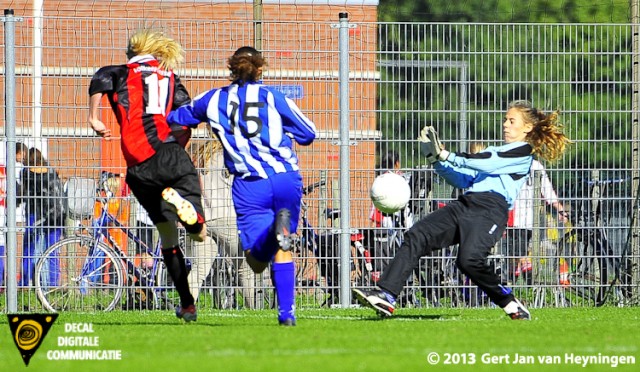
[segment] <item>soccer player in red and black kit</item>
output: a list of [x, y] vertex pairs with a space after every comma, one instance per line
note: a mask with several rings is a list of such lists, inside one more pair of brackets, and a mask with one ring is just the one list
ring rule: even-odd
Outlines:
[[108, 140], [113, 138], [111, 132], [100, 119], [99, 107], [102, 96], [106, 94], [120, 126], [121, 134], [121, 148], [127, 164], [126, 182], [139, 202], [145, 209], [158, 230], [163, 247], [162, 252], [165, 264], [179, 294], [181, 303], [176, 309], [176, 316], [188, 322], [196, 320], [197, 314], [193, 298], [190, 293], [184, 256], [180, 248], [176, 221], [180, 220], [194, 241], [203, 241], [206, 236], [205, 220], [201, 200], [201, 188], [197, 172], [189, 156], [183, 147], [188, 139], [188, 129], [170, 127], [165, 116], [173, 109], [190, 102], [190, 95], [172, 70], [183, 60], [183, 50], [178, 42], [166, 36], [160, 30], [142, 29], [130, 37], [126, 54], [129, 59], [126, 64], [102, 67], [94, 74], [89, 87], [90, 104], [88, 121], [96, 134]]

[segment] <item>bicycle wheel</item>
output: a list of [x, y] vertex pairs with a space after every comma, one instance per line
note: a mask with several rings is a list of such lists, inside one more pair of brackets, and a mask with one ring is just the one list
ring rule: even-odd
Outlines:
[[161, 310], [174, 310], [176, 305], [180, 304], [180, 299], [178, 294], [174, 287], [174, 285], [162, 260], [159, 258], [157, 262], [155, 284], [154, 290], [155, 294], [154, 298], [155, 300], [155, 308]]
[[256, 289], [255, 287], [256, 295], [256, 305], [255, 309], [259, 310], [266, 309], [275, 309], [276, 304], [275, 295], [275, 291], [271, 284], [270, 275], [266, 269], [264, 274], [256, 277]]
[[123, 295], [124, 302], [121, 308], [128, 310], [151, 310], [161, 308], [161, 304], [160, 291], [155, 278], [149, 270], [134, 266], [133, 262], [126, 259], [122, 261], [126, 266], [126, 270], [128, 281], [125, 292], [126, 296]]
[[611, 280], [610, 276], [614, 271], [614, 259], [615, 259], [613, 250], [610, 245], [604, 231], [600, 230], [596, 235], [595, 241], [596, 247], [595, 251], [598, 271], [597, 285], [598, 285], [595, 298], [595, 306], [600, 307], [606, 303], [609, 292]]
[[230, 263], [226, 257], [217, 257], [213, 266], [212, 279], [212, 295], [214, 303], [214, 307], [223, 310], [236, 308], [235, 288], [234, 287], [233, 268], [231, 262]]
[[577, 257], [575, 269], [571, 274], [570, 279], [572, 292], [592, 305], [601, 306], [605, 301], [605, 294], [607, 290], [609, 271], [608, 258], [603, 251], [599, 248], [594, 247], [590, 244], [585, 246], [581, 241], [578, 245], [578, 252], [582, 253]]
[[109, 311], [115, 308], [121, 299], [125, 280], [120, 259], [115, 254], [110, 247], [100, 242], [96, 243], [91, 236], [76, 236], [59, 241], [47, 249], [37, 263], [35, 269], [35, 283], [37, 297], [45, 309], [51, 311]]

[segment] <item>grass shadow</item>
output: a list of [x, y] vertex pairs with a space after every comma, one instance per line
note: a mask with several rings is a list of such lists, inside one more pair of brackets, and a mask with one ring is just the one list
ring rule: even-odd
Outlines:
[[392, 321], [393, 319], [416, 320], [438, 320], [453, 319], [457, 318], [461, 315], [459, 314], [402, 314], [399, 314], [388, 317], [383, 317], [378, 315], [368, 316], [367, 317], [363, 316], [360, 320], [369, 321]]
[[214, 323], [199, 321], [188, 323], [181, 321], [179, 322], [168, 319], [164, 321], [155, 321], [151, 320], [147, 321], [125, 322], [112, 321], [106, 322], [97, 322], [93, 321], [90, 323], [94, 325], [115, 326], [146, 326], [150, 325], [159, 326], [184, 327], [184, 326], [213, 327], [221, 327], [225, 324], [218, 323]]

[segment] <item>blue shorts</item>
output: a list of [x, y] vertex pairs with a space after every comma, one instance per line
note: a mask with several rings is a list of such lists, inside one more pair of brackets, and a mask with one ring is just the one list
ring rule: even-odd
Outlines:
[[259, 261], [264, 262], [271, 261], [279, 247], [273, 228], [276, 213], [283, 208], [289, 209], [291, 216], [290, 232], [294, 234], [297, 230], [302, 193], [302, 178], [300, 174], [295, 172], [273, 174], [267, 179], [253, 177], [248, 179], [234, 178], [232, 189], [232, 196], [237, 217], [237, 226], [242, 247], [244, 251], [250, 250], [253, 257]]

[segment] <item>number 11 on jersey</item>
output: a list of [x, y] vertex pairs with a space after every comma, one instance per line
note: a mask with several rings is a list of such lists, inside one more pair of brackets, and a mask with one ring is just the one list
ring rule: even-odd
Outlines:
[[168, 94], [169, 82], [169, 78], [158, 79], [158, 74], [151, 74], [144, 79], [148, 94], [148, 102], [146, 108], [146, 113], [151, 114], [161, 114], [166, 117], [166, 105]]

